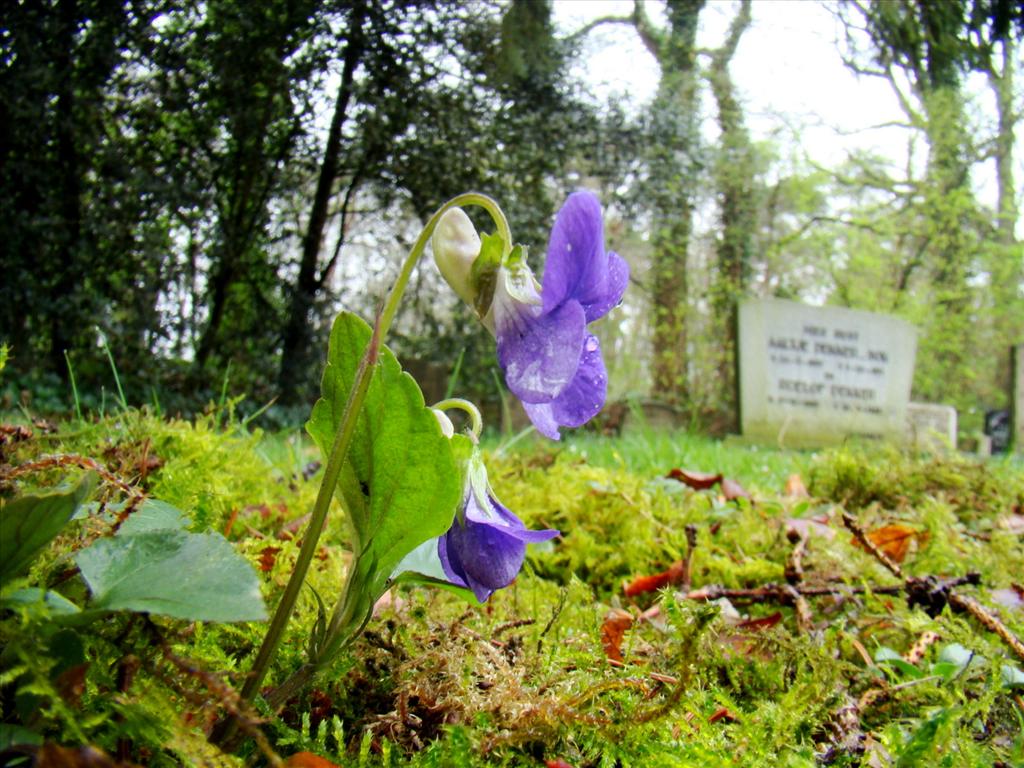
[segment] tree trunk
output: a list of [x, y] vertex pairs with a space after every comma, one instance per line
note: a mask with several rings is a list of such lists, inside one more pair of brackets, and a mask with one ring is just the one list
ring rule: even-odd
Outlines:
[[[311, 359], [311, 327], [316, 299], [328, 275], [326, 270], [318, 276], [319, 257], [325, 228], [327, 223], [329, 205], [337, 176], [342, 139], [342, 132], [352, 91], [354, 76], [364, 49], [363, 27], [367, 11], [366, 6], [360, 3], [354, 8], [344, 58], [342, 75], [306, 232], [304, 238], [299, 272], [292, 290], [283, 337], [278, 382], [281, 403], [291, 404], [300, 400], [302, 384], [309, 379], [308, 370]], [[342, 230], [338, 238], [345, 237]]]
[[1015, 66], [1014, 53], [1015, 45], [1012, 39], [1008, 38], [1002, 42], [1002, 71], [1000, 76], [990, 78], [996, 98], [998, 118], [998, 133], [996, 141], [996, 167], [998, 191], [998, 198], [997, 202], [999, 239], [1002, 244], [1012, 246], [1016, 241], [1015, 229], [1018, 219], [1018, 212], [1013, 170], [1014, 127], [1018, 119], [1014, 109], [1013, 75]]
[[66, 381], [68, 373], [63, 353], [72, 346], [72, 331], [82, 319], [77, 305], [80, 283], [80, 253], [82, 232], [80, 160], [76, 144], [75, 83], [73, 56], [74, 39], [78, 20], [77, 3], [69, 1], [60, 4], [59, 39], [55, 48], [56, 70], [60, 73], [56, 107], [57, 165], [61, 177], [59, 187], [59, 232], [56, 247], [58, 277], [51, 287], [50, 304], [50, 368]]
[[744, 116], [729, 71], [729, 65], [742, 35], [751, 23], [751, 0], [743, 0], [723, 46], [712, 54], [709, 80], [717, 107], [721, 138], [715, 172], [720, 209], [721, 234], [717, 244], [718, 272], [713, 290], [714, 331], [721, 340], [717, 367], [720, 404], [725, 415], [727, 428], [738, 432], [738, 383], [736, 374], [738, 341], [738, 302], [745, 292], [749, 275], [755, 219], [753, 147], [744, 122]]
[[698, 16], [704, 5], [704, 0], [671, 0], [666, 7], [670, 25], [667, 35], [656, 37], [640, 11], [635, 14], [638, 28], [648, 48], [655, 52], [661, 68], [659, 87], [653, 111], [655, 134], [652, 138], [650, 198], [655, 215], [651, 277], [653, 284], [654, 323], [652, 361], [652, 394], [672, 404], [685, 401], [688, 385], [687, 315], [689, 310], [687, 260], [692, 227], [699, 137], [695, 50]]

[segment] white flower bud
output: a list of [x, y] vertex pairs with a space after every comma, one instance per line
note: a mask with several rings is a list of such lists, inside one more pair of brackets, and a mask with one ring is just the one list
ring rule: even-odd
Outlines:
[[448, 416], [442, 411], [433, 407], [431, 410], [439, 422], [441, 429], [443, 435], [449, 439], [453, 437], [455, 433], [454, 426]]
[[472, 307], [474, 305], [475, 291], [471, 283], [472, 265], [480, 253], [481, 247], [481, 240], [470, 219], [462, 209], [456, 207], [445, 212], [438, 223], [432, 237], [432, 247], [435, 261], [443, 277], [462, 300]]

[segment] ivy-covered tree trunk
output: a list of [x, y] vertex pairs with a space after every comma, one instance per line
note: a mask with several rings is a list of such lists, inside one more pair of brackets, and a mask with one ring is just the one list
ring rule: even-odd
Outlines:
[[712, 54], [708, 78], [717, 107], [721, 139], [715, 162], [715, 175], [721, 227], [716, 247], [718, 268], [713, 287], [714, 330], [717, 338], [717, 383], [721, 393], [719, 403], [727, 428], [737, 432], [739, 427], [739, 402], [737, 368], [738, 330], [738, 304], [746, 290], [750, 270], [756, 214], [753, 149], [729, 69], [729, 65], [742, 35], [751, 23], [751, 0], [743, 0], [723, 45]]
[[689, 305], [687, 258], [690, 244], [697, 172], [699, 139], [696, 55], [696, 36], [699, 16], [705, 0], [671, 0], [665, 5], [670, 27], [663, 33], [652, 29], [639, 3], [636, 7], [635, 22], [642, 39], [657, 59], [661, 69], [660, 81], [652, 112], [649, 197], [654, 214], [653, 250], [650, 276], [653, 301], [652, 395], [671, 403], [685, 403], [689, 381], [687, 324]]
[[1014, 104], [1014, 68], [1019, 65], [1016, 59], [1017, 44], [1008, 37], [1001, 42], [1001, 65], [997, 71], [990, 63], [988, 73], [997, 108], [998, 130], [995, 140], [995, 156], [997, 191], [996, 243], [987, 248], [991, 291], [991, 316], [989, 320], [996, 353], [995, 387], [1003, 392], [1009, 392], [1012, 376], [1010, 348], [1024, 338], [1024, 303], [1020, 298], [1020, 288], [1024, 283], [1024, 245], [1017, 240], [1015, 229], [1019, 219], [1016, 185], [1014, 179], [1014, 130], [1021, 117]]
[[1014, 127], [1021, 117], [1014, 107], [1014, 70], [1018, 63], [1015, 56], [1016, 43], [1010, 38], [1001, 41], [1002, 59], [1001, 71], [997, 74], [990, 71], [990, 80], [995, 94], [998, 119], [998, 133], [996, 137], [996, 167], [998, 191], [997, 208], [1000, 241], [1005, 245], [1013, 245], [1016, 241], [1015, 228], [1018, 221], [1017, 189], [1014, 182]]

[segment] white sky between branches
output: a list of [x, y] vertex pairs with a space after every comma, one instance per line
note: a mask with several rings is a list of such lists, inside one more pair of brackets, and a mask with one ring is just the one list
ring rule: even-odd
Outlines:
[[[745, 106], [747, 123], [755, 140], [773, 138], [782, 145], [798, 145], [811, 161], [829, 167], [837, 166], [852, 149], [870, 150], [891, 159], [896, 168], [906, 167], [910, 130], [884, 124], [905, 120], [890, 86], [881, 79], [854, 75], [843, 63], [836, 43], [844, 32], [826, 4], [815, 0], [754, 0], [752, 25], [743, 35], [730, 69]], [[590, 32], [574, 71], [603, 99], [619, 94], [635, 109], [642, 109], [653, 99], [659, 76], [657, 64], [629, 25], [603, 25]], [[569, 34], [590, 20], [605, 15], [630, 15], [633, 0], [554, 0], [555, 20], [559, 34]], [[730, 0], [711, 0], [699, 18], [698, 46], [712, 48], [720, 45], [739, 4]], [[969, 112], [977, 115], [976, 138], [992, 134], [995, 121], [994, 99], [982, 75], [973, 75], [965, 82], [965, 91], [974, 103]], [[975, 167], [972, 179], [980, 202], [994, 208], [996, 196], [994, 160]], [[1024, 140], [1018, 124], [1015, 179], [1024, 179]], [[710, 138], [716, 134], [713, 105], [708, 100], [703, 111], [705, 129]], [[647, 2], [648, 13], [656, 23], [665, 21], [662, 3]], [[919, 172], [926, 148], [918, 136], [915, 164]]]

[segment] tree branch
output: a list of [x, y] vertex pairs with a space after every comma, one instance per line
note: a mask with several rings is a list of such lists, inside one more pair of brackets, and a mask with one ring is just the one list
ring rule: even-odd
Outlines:
[[661, 35], [652, 23], [647, 15], [643, 0], [634, 0], [633, 23], [644, 45], [660, 63], [663, 44]]
[[609, 15], [592, 20], [563, 39], [570, 44], [574, 44], [586, 36], [595, 29], [601, 26], [612, 24], [618, 24], [634, 26], [634, 18], [626, 16], [613, 16]]

